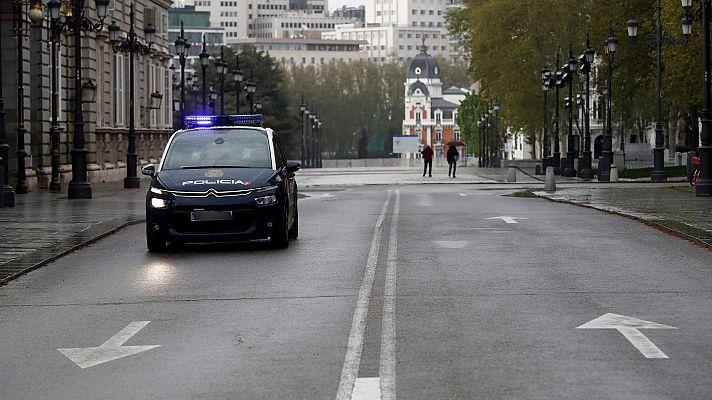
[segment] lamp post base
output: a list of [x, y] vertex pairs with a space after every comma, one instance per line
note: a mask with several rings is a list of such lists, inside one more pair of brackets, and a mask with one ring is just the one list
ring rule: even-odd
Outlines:
[[570, 151], [571, 152], [567, 152], [566, 162], [566, 166], [563, 172], [563, 176], [568, 177], [576, 177], [576, 171], [574, 167], [574, 162], [575, 156], [574, 152]]
[[651, 181], [654, 182], [667, 182], [667, 175], [665, 171], [661, 171], [652, 171], [651, 176]]
[[553, 155], [552, 160], [550, 165], [553, 166], [555, 175], [561, 175], [561, 160], [560, 153], [556, 152]]
[[593, 171], [591, 167], [591, 151], [584, 151], [582, 156], [579, 160], [579, 177], [582, 179], [589, 180], [593, 179]]
[[61, 183], [59, 182], [50, 182], [49, 188], [50, 192], [54, 193], [58, 193], [61, 192]]
[[[667, 182], [667, 175], [664, 169], [664, 149], [661, 147], [655, 147], [653, 150], [653, 170], [651, 174], [651, 182]], [[662, 132], [659, 134], [662, 135]]]
[[598, 168], [598, 181], [606, 182], [610, 182], [610, 176], [611, 164], [613, 160], [613, 152], [604, 151], [599, 159]]
[[87, 182], [70, 182], [68, 186], [68, 199], [92, 199], [92, 190], [90, 184]]
[[129, 189], [136, 189], [140, 188], [140, 179], [137, 177], [126, 177], [124, 180], [124, 188]]

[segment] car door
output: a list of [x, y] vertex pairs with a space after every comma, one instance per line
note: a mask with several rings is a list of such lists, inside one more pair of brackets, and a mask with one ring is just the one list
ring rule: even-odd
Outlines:
[[275, 135], [273, 138], [273, 145], [275, 153], [276, 167], [283, 176], [283, 177], [288, 198], [288, 217], [289, 225], [291, 225], [293, 221], [296, 207], [296, 190], [295, 173], [286, 171], [286, 166], [287, 162], [281, 144]]

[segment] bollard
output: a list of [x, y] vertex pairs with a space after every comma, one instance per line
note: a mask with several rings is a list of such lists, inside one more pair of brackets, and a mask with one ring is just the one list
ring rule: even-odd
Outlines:
[[507, 179], [506, 181], [510, 183], [512, 182], [516, 182], [516, 168], [511, 166], [509, 168], [508, 166]]
[[555, 192], [556, 190], [556, 184], [555, 180], [554, 167], [549, 165], [546, 169], [545, 185], [544, 190], [548, 192]]
[[615, 164], [611, 164], [610, 171], [610, 177], [609, 181], [612, 182], [618, 182], [618, 175], [617, 168]]

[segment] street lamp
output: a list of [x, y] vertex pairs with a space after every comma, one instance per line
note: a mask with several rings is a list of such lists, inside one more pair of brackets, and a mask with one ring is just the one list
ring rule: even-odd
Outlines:
[[210, 86], [209, 91], [209, 105], [212, 115], [216, 115], [216, 104], [218, 95], [217, 93], [212, 86]]
[[304, 103], [303, 96], [299, 106], [299, 110], [301, 122], [301, 149], [300, 153], [301, 157], [301, 164], [305, 166], [305, 143], [304, 120], [304, 115], [307, 114], [308, 116], [308, 111]]
[[127, 175], [124, 181], [124, 188], [140, 188], [140, 180], [137, 175], [137, 164], [135, 118], [134, 102], [135, 92], [135, 83], [134, 79], [135, 63], [134, 54], [149, 55], [156, 30], [151, 24], [147, 25], [144, 29], [145, 39], [148, 45], [140, 43], [134, 29], [135, 19], [135, 7], [133, 1], [130, 5], [129, 22], [129, 29], [127, 37], [122, 39], [119, 38], [120, 27], [114, 20], [108, 29], [110, 42], [115, 53], [129, 53], [129, 121], [128, 140], [127, 163]]
[[220, 83], [220, 114], [223, 115], [225, 114], [224, 107], [224, 86], [225, 76], [228, 72], [228, 68], [227, 64], [224, 60], [224, 55], [223, 51], [225, 46], [221, 46], [220, 51], [220, 59], [216, 63], [216, 69], [219, 77]]
[[[662, 2], [658, 0], [658, 10], [655, 28], [655, 33], [648, 36], [637, 42], [638, 24], [636, 20], [632, 19], [627, 22], [627, 29], [629, 38], [633, 39], [633, 44], [639, 47], [652, 48], [656, 49], [657, 56], [656, 71], [656, 110], [655, 133], [655, 147], [653, 150], [653, 170], [651, 174], [651, 180], [654, 182], [665, 182], [667, 179], [667, 175], [664, 169], [664, 142], [662, 122], [662, 104], [661, 93], [663, 68], [662, 61], [662, 51], [663, 45], [680, 45], [685, 44], [685, 41], [679, 41], [665, 35], [664, 29], [661, 22]], [[683, 28], [683, 33], [687, 32], [691, 32], [691, 23], [687, 24], [687, 18], [683, 18], [682, 22]], [[674, 152], [673, 144], [671, 142], [669, 151]]]
[[[554, 135], [554, 151], [552, 160], [552, 164], [554, 168], [554, 172], [557, 176], [561, 174], [560, 139], [560, 127], [559, 123], [560, 119], [560, 89], [564, 86], [565, 82], [563, 78], [563, 73], [557, 70], [554, 74], [554, 80], [556, 99]], [[561, 48], [557, 52], [557, 56], [556, 67], [561, 63]]]
[[50, 75], [51, 97], [51, 123], [50, 127], [51, 163], [51, 178], [49, 188], [50, 192], [57, 193], [61, 192], [61, 185], [59, 168], [60, 162], [60, 131], [58, 123], [58, 118], [59, 92], [56, 72], [58, 67], [57, 47], [60, 40], [60, 26], [58, 23], [61, 4], [58, 0], [50, 0], [48, 4], [48, 8], [50, 12], [50, 31], [51, 53], [51, 65], [52, 67]]
[[321, 129], [322, 123], [321, 118], [318, 122], [317, 127], [317, 166], [318, 168], [322, 168], [322, 161], [321, 140]]
[[239, 57], [236, 53], [236, 68], [232, 71], [236, 89], [236, 114], [240, 113], [239, 109], [240, 107], [240, 89], [241, 83], [243, 79], [243, 74], [239, 67]]
[[501, 149], [500, 140], [500, 134], [499, 130], [501, 129], [499, 122], [500, 113], [499, 112], [500, 108], [500, 104], [497, 98], [493, 106], [494, 116], [494, 125], [495, 153], [493, 167], [497, 168], [501, 168], [501, 160], [500, 147]]
[[316, 116], [315, 112], [312, 110], [308, 117], [307, 126], [309, 130], [307, 134], [308, 139], [307, 144], [307, 167], [313, 167], [311, 160], [312, 160], [312, 154], [314, 150], [314, 145], [312, 140], [313, 132], [313, 126], [314, 120]]
[[192, 84], [191, 90], [193, 94], [193, 113], [197, 113], [198, 105], [198, 93], [200, 92], [200, 88], [199, 83], [198, 81], [194, 79], [193, 86]]
[[479, 137], [478, 140], [479, 144], [477, 162], [477, 166], [482, 169], [482, 152], [484, 151], [483, 146], [484, 148], [483, 141], [483, 132], [485, 124], [484, 119], [484, 117], [480, 117], [477, 121], [477, 132]]
[[607, 117], [602, 154], [598, 164], [598, 180], [607, 182], [610, 181], [610, 169], [613, 161], [612, 140], [612, 82], [614, 57], [616, 50], [618, 39], [614, 36], [611, 22], [609, 20], [609, 36], [605, 42], [605, 53], [607, 54], [608, 70], [606, 118]]
[[[702, 22], [703, 32], [702, 38], [703, 42], [702, 62], [703, 66], [703, 108], [701, 112], [702, 130], [701, 141], [701, 145], [698, 149], [698, 155], [700, 159], [700, 178], [695, 187], [696, 196], [712, 196], [712, 122], [710, 114], [712, 107], [712, 99], [710, 79], [712, 72], [710, 65], [710, 23], [712, 8], [712, 0], [700, 0], [700, 10], [694, 14], [698, 20]], [[690, 13], [690, 9], [692, 0], [682, 0], [682, 6], [686, 12], [686, 16], [683, 20], [683, 31], [687, 37], [691, 34], [693, 17]]]
[[203, 34], [202, 41], [202, 50], [199, 56], [201, 66], [202, 70], [202, 113], [205, 114], [206, 112], [207, 90], [207, 69], [209, 62], [210, 55], [207, 51], [206, 44], [206, 39], [205, 34]]
[[548, 91], [551, 85], [551, 73], [546, 66], [542, 69], [541, 76], [541, 82], [544, 100], [543, 128], [542, 151], [542, 174], [544, 174], [548, 165], [548, 157], [550, 156], [551, 146], [548, 134], [548, 106], [547, 97]]
[[255, 82], [251, 79], [245, 83], [245, 87], [247, 94], [247, 98], [249, 102], [249, 112], [252, 113], [254, 109], [253, 98], [254, 100], [254, 95], [256, 91], [256, 86]]
[[[82, 85], [81, 64], [81, 52], [82, 48], [81, 37], [81, 32], [95, 31], [99, 32], [103, 30], [109, 4], [109, 0], [94, 0], [99, 21], [94, 23], [84, 15], [84, 0], [67, 0], [66, 5], [72, 7], [65, 10], [64, 20], [61, 25], [63, 31], [74, 35], [74, 88], [75, 92], [74, 111], [74, 132], [72, 154], [72, 180], [68, 186], [68, 199], [92, 199], [92, 190], [87, 178], [86, 157], [88, 152], [85, 147], [84, 126], [84, 118], [82, 108], [83, 91], [90, 90]], [[57, 24], [59, 24], [61, 3], [57, 2], [49, 2], [48, 6], [50, 14]]]
[[568, 104], [568, 124], [567, 147], [566, 167], [563, 172], [563, 176], [568, 177], [576, 177], [576, 172], [575, 168], [576, 141], [573, 132], [573, 81], [576, 68], [576, 60], [573, 55], [571, 43], [569, 49], [569, 58], [567, 63], [563, 66], [562, 71], [564, 84], [568, 86], [569, 91], [566, 103]]
[[[8, 160], [9, 146], [6, 141], [6, 133], [4, 99], [2, 87], [4, 85], [0, 84], [0, 206], [9, 207], [14, 207], [15, 203], [15, 195], [13, 187], [9, 183], [9, 168], [6, 164]], [[0, 60], [2, 60], [1, 56], [2, 52], [1, 35], [0, 36]], [[2, 64], [0, 61], [0, 76], [2, 76]]]
[[184, 119], [185, 115], [185, 67], [186, 57], [188, 52], [191, 45], [186, 39], [185, 37], [183, 21], [181, 21], [181, 27], [180, 36], [176, 39], [175, 43], [176, 52], [179, 57], [180, 69], [180, 104], [179, 109], [181, 113], [181, 123]]
[[593, 175], [590, 140], [590, 95], [590, 74], [595, 55], [595, 50], [591, 48], [589, 35], [587, 33], [586, 50], [579, 57], [580, 66], [578, 71], [586, 76], [586, 80], [585, 93], [581, 93], [585, 97], [582, 103], [584, 106], [584, 134], [582, 158], [579, 161], [579, 176], [583, 179], [592, 179]]
[[317, 148], [317, 141], [316, 139], [319, 119], [317, 114], [313, 112], [311, 135], [311, 144], [310, 161], [310, 165], [312, 168], [316, 168]]
[[[24, 76], [24, 39], [29, 30], [25, 26], [26, 22], [25, 17], [25, 8], [29, 2], [28, 0], [14, 0], [14, 24], [13, 32], [16, 40], [17, 58], [18, 63], [17, 68], [17, 80], [18, 84], [17, 99], [17, 151], [16, 155], [17, 159], [17, 184], [15, 187], [15, 193], [20, 194], [24, 194], [28, 193], [28, 185], [25, 168], [26, 167], [25, 160], [27, 156], [25, 148], [25, 135], [27, 131], [25, 127]], [[30, 11], [28, 15], [34, 24], [42, 20], [42, 4], [37, 0], [33, 0]]]
[[260, 102], [259, 100], [255, 102], [254, 107], [255, 107], [254, 112], [256, 114], [261, 114], [262, 110], [262, 106], [263, 108], [261, 101]]

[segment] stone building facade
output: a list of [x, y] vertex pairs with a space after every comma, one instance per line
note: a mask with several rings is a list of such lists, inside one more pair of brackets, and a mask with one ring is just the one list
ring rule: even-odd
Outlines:
[[[84, 132], [89, 182], [122, 180], [126, 175], [127, 136], [129, 124], [129, 53], [115, 53], [109, 41], [108, 27], [114, 20], [121, 27], [121, 37], [125, 38], [129, 28], [129, 8], [132, 1], [135, 5], [135, 31], [144, 44], [144, 27], [150, 24], [157, 29], [150, 55], [135, 54], [135, 83], [134, 104], [138, 159], [142, 163], [159, 158], [172, 130], [172, 72], [169, 68], [171, 56], [168, 51], [168, 8], [172, 5], [172, 0], [112, 0], [102, 30], [82, 32], [82, 83], [91, 82], [97, 86], [96, 101], [83, 104]], [[10, 171], [10, 185], [17, 186], [18, 142], [24, 141], [26, 177], [29, 190], [39, 190], [48, 188], [51, 175], [51, 146], [50, 129], [52, 108], [51, 77], [53, 73], [58, 83], [58, 117], [60, 132], [60, 169], [63, 188], [71, 179], [73, 138], [75, 49], [73, 33], [62, 32], [57, 50], [57, 69], [51, 69], [51, 52], [48, 10], [44, 8], [44, 18], [38, 26], [31, 24], [24, 9], [22, 25], [22, 49], [20, 57], [17, 38], [18, 28], [14, 1], [0, 1], [0, 58], [5, 118], [6, 141], [9, 146], [9, 159], [6, 163]], [[94, 1], [85, 1], [85, 16], [98, 23]], [[161, 108], [155, 110], [148, 107], [152, 92], [162, 95]], [[26, 131], [20, 139], [17, 127], [22, 118]], [[71, 1], [62, 0], [62, 20]], [[20, 93], [22, 93], [22, 113], [18, 112]]]

